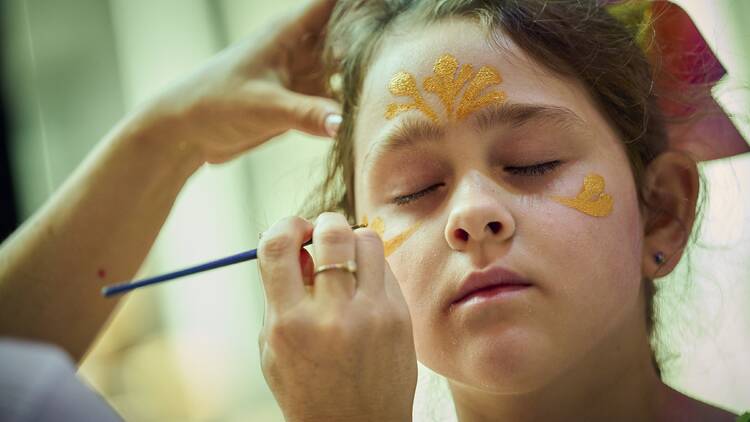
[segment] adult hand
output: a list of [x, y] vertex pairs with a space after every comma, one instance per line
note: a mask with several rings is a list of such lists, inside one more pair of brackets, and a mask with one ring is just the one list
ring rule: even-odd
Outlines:
[[271, 23], [264, 29], [220, 53], [188, 78], [175, 85], [146, 108], [147, 121], [152, 135], [173, 140], [182, 147], [196, 149], [204, 161], [215, 163], [227, 161], [239, 154], [291, 129], [298, 129], [314, 135], [333, 136], [340, 120], [340, 105], [326, 96], [319, 44], [335, 0], [318, 0], [308, 2], [303, 7]]
[[97, 288], [114, 281], [132, 279], [152, 245], [178, 194], [190, 176], [205, 162], [223, 162], [289, 129], [300, 129], [316, 135], [325, 135], [324, 120], [328, 112], [338, 112], [338, 105], [330, 99], [322, 97], [324, 84], [321, 78], [319, 52], [315, 49], [334, 3], [330, 0], [320, 0], [309, 3], [298, 11], [270, 25], [266, 30], [223, 52], [194, 74], [122, 121], [110, 131], [54, 196], [0, 248], [0, 331], [5, 335], [58, 344], [77, 360], [82, 358], [117, 304], [117, 300], [102, 300]]
[[[369, 229], [351, 230], [344, 215], [324, 212], [314, 225], [303, 219], [294, 217], [283, 220], [264, 232], [259, 248], [259, 262], [267, 303], [264, 325], [259, 337], [259, 343], [263, 373], [284, 414], [287, 421], [410, 421], [417, 379], [417, 367], [410, 315], [399, 287], [385, 259], [382, 241], [375, 232]], [[322, 272], [313, 276], [313, 262], [301, 245], [312, 236], [316, 265], [340, 264], [353, 260], [358, 268], [354, 274], [341, 269]]]

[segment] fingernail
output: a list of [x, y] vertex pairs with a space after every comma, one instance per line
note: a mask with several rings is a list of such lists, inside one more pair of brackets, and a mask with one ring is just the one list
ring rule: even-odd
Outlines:
[[341, 114], [332, 113], [326, 116], [324, 125], [326, 131], [331, 138], [335, 137], [338, 131], [340, 125], [343, 120]]

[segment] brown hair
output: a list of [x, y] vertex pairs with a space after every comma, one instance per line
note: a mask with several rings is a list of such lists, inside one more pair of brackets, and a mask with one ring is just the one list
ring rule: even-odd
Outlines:
[[[312, 216], [324, 211], [342, 212], [354, 223], [354, 187], [353, 135], [362, 86], [374, 55], [388, 30], [399, 24], [427, 24], [454, 17], [472, 19], [494, 36], [501, 30], [538, 62], [561, 75], [581, 81], [605, 117], [617, 131], [626, 149], [641, 205], [645, 206], [643, 191], [643, 177], [646, 166], [667, 148], [665, 122], [658, 106], [651, 66], [638, 41], [640, 28], [617, 19], [594, 0], [339, 0], [331, 18], [324, 52], [330, 76], [338, 76], [341, 88], [331, 90], [343, 106], [343, 120], [329, 158], [327, 173], [321, 185], [308, 202], [303, 214]], [[654, 286], [650, 280], [644, 280], [647, 328], [652, 331]], [[654, 367], [659, 373], [659, 366], [654, 358]], [[631, 21], [640, 21], [628, 15]]]

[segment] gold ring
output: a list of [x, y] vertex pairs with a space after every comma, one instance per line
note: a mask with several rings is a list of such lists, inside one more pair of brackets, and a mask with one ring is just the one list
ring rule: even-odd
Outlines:
[[313, 276], [326, 271], [337, 270], [342, 270], [350, 273], [355, 274], [357, 270], [357, 265], [355, 261], [351, 260], [344, 263], [333, 264], [321, 265], [315, 268]]

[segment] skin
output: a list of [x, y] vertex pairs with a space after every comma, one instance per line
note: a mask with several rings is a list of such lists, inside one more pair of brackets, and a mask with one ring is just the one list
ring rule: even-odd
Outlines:
[[313, 135], [328, 136], [325, 117], [340, 110], [338, 104], [325, 96], [322, 81], [319, 77], [320, 59], [315, 46], [335, 2], [330, 0], [309, 1], [285, 16], [275, 19], [264, 29], [219, 54], [195, 72], [126, 117], [107, 135], [54, 196], [3, 244], [0, 250], [0, 335], [53, 343], [64, 349], [76, 360], [81, 360], [118, 303], [118, 299], [103, 299], [99, 293], [101, 287], [116, 281], [132, 279], [152, 245], [178, 194], [189, 177], [203, 164], [225, 162], [290, 129], [302, 130]]
[[[340, 114], [340, 107], [325, 95], [319, 52], [316, 48], [335, 1], [314, 0], [269, 23], [268, 27], [216, 56], [199, 70], [124, 119], [105, 138], [50, 201], [3, 244], [0, 253], [0, 336], [17, 337], [56, 344], [80, 361], [118, 302], [100, 297], [98, 289], [112, 280], [131, 279], [146, 255], [185, 181], [204, 163], [223, 163], [291, 129], [328, 137], [337, 131], [327, 116]], [[288, 422], [410, 420], [417, 372], [410, 317], [405, 302], [383, 256], [383, 244], [374, 231], [367, 229], [353, 233], [341, 214], [322, 215], [316, 225], [298, 218], [286, 219], [270, 229], [259, 245], [260, 265], [266, 292], [266, 321], [259, 338], [262, 371]], [[310, 254], [300, 252], [302, 242], [315, 232], [314, 252], [319, 263], [335, 263], [355, 258], [359, 267], [356, 281], [349, 273], [329, 272], [316, 276], [314, 290]]]
[[[696, 167], [690, 159], [678, 153], [666, 153], [649, 168], [647, 197], [677, 217], [653, 216], [639, 207], [634, 181], [622, 143], [579, 82], [556, 75], [536, 62], [501, 34], [503, 50], [482, 41], [487, 35], [469, 20], [451, 20], [408, 31], [393, 31], [384, 39], [365, 80], [355, 133], [357, 215], [378, 215], [386, 222], [386, 239], [419, 221], [420, 229], [388, 261], [407, 301], [414, 328], [415, 345], [419, 361], [448, 378], [460, 421], [535, 420], [673, 420], [680, 415], [688, 420], [731, 420], [732, 415], [682, 395], [662, 383], [651, 364], [641, 277], [660, 277], [670, 272], [682, 253], [685, 237], [677, 218], [692, 226], [698, 187]], [[447, 52], [463, 63], [494, 66], [505, 78], [500, 87], [507, 95], [507, 105], [525, 103], [567, 108], [578, 118], [561, 124], [552, 119], [541, 119], [524, 125], [496, 124], [481, 132], [474, 121], [449, 122], [441, 115], [442, 134], [435, 139], [412, 137], [405, 148], [386, 150], [377, 145], [406, 119], [429, 121], [420, 111], [408, 111], [390, 120], [383, 115], [388, 104], [400, 101], [386, 90], [390, 77], [401, 70], [414, 74], [419, 83], [432, 74], [433, 60]], [[532, 281], [533, 286], [490, 306], [454, 309], [449, 306], [463, 276], [490, 265], [501, 265]], [[605, 177], [607, 193], [615, 199], [612, 214], [597, 219], [551, 200], [549, 196], [576, 196], [585, 175], [593, 172]], [[563, 163], [545, 175], [511, 175], [509, 168], [529, 165], [558, 159]], [[394, 205], [394, 197], [420, 191], [436, 184], [441, 186], [407, 205]], [[669, 258], [667, 265], [656, 267], [652, 255], [663, 250]], [[434, 110], [444, 111], [437, 97], [421, 93]]]
[[[370, 229], [351, 230], [342, 214], [324, 213], [313, 223], [297, 218], [284, 219], [266, 232], [258, 248], [267, 304], [266, 320], [259, 339], [263, 372], [288, 421], [410, 421], [416, 381], [416, 357], [449, 377], [461, 420], [574, 420], [711, 420], [719, 412], [672, 391], [659, 382], [649, 364], [639, 280], [641, 274], [660, 276], [670, 272], [682, 252], [681, 226], [667, 217], [641, 220], [625, 159], [610, 129], [574, 83], [549, 76], [537, 65], [521, 75], [511, 62], [468, 41], [474, 27], [463, 25], [444, 27], [445, 41], [425, 31], [413, 45], [395, 43], [379, 55], [367, 84], [357, 135], [357, 164], [361, 168], [365, 149], [383, 128], [384, 82], [374, 79], [406, 66], [423, 77], [438, 47], [452, 49], [460, 61], [478, 62], [491, 56], [508, 81], [502, 86], [514, 100], [559, 101], [580, 114], [596, 136], [571, 136], [554, 128], [568, 147], [567, 168], [547, 183], [513, 184], [488, 164], [489, 134], [472, 134], [462, 126], [451, 127], [437, 148], [421, 149], [449, 177], [440, 199], [418, 212], [387, 206], [376, 189], [395, 188], [386, 177], [357, 177], [358, 212], [386, 219], [388, 240], [420, 220], [424, 223], [386, 262], [381, 239]], [[116, 300], [103, 300], [96, 291], [111, 280], [130, 279], [145, 256], [185, 181], [201, 164], [224, 162], [292, 128], [320, 136], [328, 133], [324, 118], [339, 109], [333, 101], [322, 97], [323, 81], [310, 77], [319, 64], [314, 45], [335, 1], [312, 1], [212, 60], [190, 77], [120, 122], [57, 194], [0, 248], [0, 334], [56, 343], [80, 360], [116, 305]], [[467, 271], [499, 261], [535, 281], [534, 289], [515, 300], [479, 313], [447, 313], [445, 302]], [[649, 182], [658, 187], [646, 196], [691, 227], [697, 192], [695, 164], [679, 154], [666, 154], [649, 173]], [[584, 171], [602, 174], [616, 203], [614, 213], [601, 221], [542, 198], [542, 190], [570, 197], [578, 192]], [[529, 135], [529, 149], [499, 148], [498, 159], [529, 158], [549, 151], [528, 127], [522, 132], [496, 128], [491, 135], [504, 147], [510, 134]], [[313, 276], [312, 255], [299, 249], [312, 236], [315, 264], [333, 264], [355, 259], [358, 272], [330, 271]], [[425, 158], [411, 153], [405, 180], [422, 173], [415, 165]], [[670, 261], [658, 269], [649, 257], [656, 250], [666, 251]], [[502, 222], [502, 229], [491, 237], [482, 230], [487, 219]], [[472, 235], [464, 242], [450, 236], [459, 225]], [[398, 64], [400, 48], [420, 60]]]

